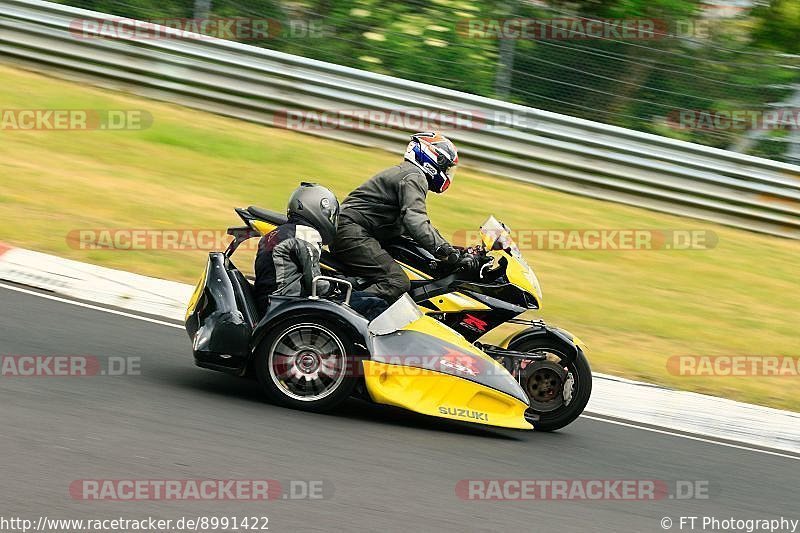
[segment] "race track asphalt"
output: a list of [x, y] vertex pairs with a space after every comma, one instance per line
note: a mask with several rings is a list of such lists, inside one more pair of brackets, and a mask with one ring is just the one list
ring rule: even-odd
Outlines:
[[[680, 516], [752, 519], [800, 518], [797, 503], [800, 460], [582, 418], [561, 432], [550, 434], [493, 429], [449, 423], [354, 400], [336, 414], [318, 415], [276, 407], [263, 399], [256, 382], [194, 367], [187, 335], [181, 328], [137, 320], [0, 287], [0, 355], [83, 355], [140, 358], [141, 375], [77, 377], [0, 377], [1, 516], [31, 518], [175, 518], [205, 516], [268, 516], [270, 531], [577, 531], [662, 532], [661, 519], [669, 516], [678, 532]], [[323, 482], [325, 499], [256, 501], [81, 501], [70, 498], [69, 485], [79, 479], [234, 479], [296, 480], [318, 480]], [[597, 479], [662, 480], [671, 488], [677, 480], [708, 482], [708, 499], [525, 501], [471, 501], [458, 498], [455, 484], [464, 479]]]

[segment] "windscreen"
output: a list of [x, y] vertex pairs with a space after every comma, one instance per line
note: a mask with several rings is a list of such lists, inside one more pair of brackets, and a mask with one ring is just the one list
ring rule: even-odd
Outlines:
[[511, 229], [491, 215], [480, 228], [480, 232], [483, 242], [487, 249], [491, 251], [498, 250], [508, 250], [512, 256], [519, 260], [527, 266], [527, 265], [516, 243], [511, 235]]

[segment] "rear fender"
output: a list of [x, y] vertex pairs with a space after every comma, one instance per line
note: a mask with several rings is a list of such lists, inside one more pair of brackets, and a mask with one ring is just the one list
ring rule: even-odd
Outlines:
[[293, 319], [304, 317], [311, 321], [318, 319], [325, 319], [340, 325], [356, 344], [360, 352], [367, 355], [368, 320], [348, 306], [324, 299], [318, 299], [295, 297], [272, 296], [266, 313], [255, 327], [250, 342], [251, 352], [250, 356], [251, 362], [256, 350], [270, 331], [279, 323], [289, 318]]
[[572, 363], [578, 356], [580, 350], [585, 351], [585, 344], [569, 332], [563, 329], [542, 324], [541, 326], [535, 326], [523, 329], [508, 336], [500, 345], [502, 348], [514, 349], [517, 345], [523, 341], [528, 341], [533, 339], [544, 344], [551, 344], [561, 348], [567, 356], [567, 362]]

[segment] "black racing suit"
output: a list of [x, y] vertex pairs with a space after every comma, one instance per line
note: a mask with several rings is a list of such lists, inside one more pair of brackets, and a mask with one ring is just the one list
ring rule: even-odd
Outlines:
[[[263, 315], [268, 305], [270, 295], [296, 296], [309, 296], [312, 292], [313, 279], [321, 274], [320, 259], [322, 242], [319, 233], [299, 218], [278, 227], [260, 239], [255, 262], [256, 279], [254, 289], [258, 309]], [[352, 308], [371, 320], [388, 307], [384, 301], [373, 296], [358, 292], [353, 292], [350, 302]], [[334, 291], [329, 281], [321, 280], [317, 282], [318, 295], [327, 296]]]
[[404, 271], [382, 247], [381, 242], [405, 234], [438, 257], [447, 256], [453, 249], [430, 222], [426, 211], [427, 179], [420, 169], [411, 162], [405, 161], [403, 163], [379, 173], [354, 190], [342, 203], [337, 234], [331, 249], [345, 266], [349, 275], [367, 279], [369, 284], [363, 291], [382, 297], [391, 303], [410, 289], [410, 283]]
[[[254, 286], [258, 306], [262, 312], [266, 308], [269, 295], [306, 296], [312, 293], [312, 279], [321, 274], [320, 267], [321, 239], [317, 231], [299, 221], [290, 221], [262, 237], [259, 243], [255, 263], [256, 280]], [[320, 281], [318, 289], [321, 294], [327, 293], [330, 287], [327, 281]]]

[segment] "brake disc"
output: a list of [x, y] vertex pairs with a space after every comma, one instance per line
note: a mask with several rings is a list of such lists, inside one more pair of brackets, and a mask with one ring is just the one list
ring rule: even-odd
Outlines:
[[572, 395], [572, 386], [575, 380], [565, 368], [550, 360], [532, 361], [522, 370], [520, 381], [530, 401], [531, 408], [539, 412], [547, 412], [552, 411], [570, 402]]

